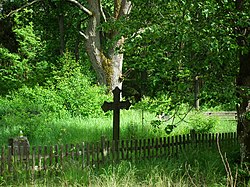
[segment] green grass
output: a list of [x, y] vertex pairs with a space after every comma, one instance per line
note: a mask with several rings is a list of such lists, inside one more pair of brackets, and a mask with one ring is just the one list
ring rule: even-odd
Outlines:
[[[42, 144], [53, 144], [78, 143], [83, 141], [90, 142], [95, 142], [100, 140], [103, 135], [108, 139], [112, 140], [112, 131], [113, 127], [112, 116], [106, 116], [108, 117], [92, 118], [83, 118], [79, 117], [62, 119], [56, 119], [50, 123], [47, 129], [41, 129], [41, 131], [38, 135], [39, 139], [34, 139], [31, 143], [35, 145]], [[161, 122], [161, 124], [158, 128], [151, 125], [152, 121], [159, 120], [154, 114], [148, 112], [144, 112], [142, 117], [142, 111], [131, 110], [127, 111], [121, 111], [120, 124], [120, 139], [135, 139], [168, 136], [165, 131], [166, 125], [173, 123], [171, 120], [166, 122]], [[221, 119], [217, 117], [207, 117], [200, 114], [192, 113], [186, 117], [184, 121], [175, 121], [176, 126], [170, 135], [183, 134], [188, 134], [190, 130], [194, 128], [201, 132], [236, 132], [236, 121], [227, 120]]]
[[[28, 137], [31, 145], [50, 145], [71, 143], [90, 142], [95, 142], [100, 140], [103, 135], [108, 139], [112, 139], [112, 132], [113, 124], [111, 115], [103, 117], [97, 118], [67, 117], [47, 121], [46, 125], [37, 126], [33, 134], [32, 139]], [[143, 111], [143, 117], [141, 110], [128, 110], [121, 111], [120, 124], [120, 139], [127, 139], [159, 137], [167, 136], [165, 130], [166, 126], [172, 124], [172, 120], [166, 121], [161, 121], [159, 126], [155, 127], [152, 126], [152, 122], [159, 121], [155, 114]], [[214, 117], [207, 117], [199, 113], [192, 112], [183, 120], [181, 120], [183, 115], [176, 117], [174, 123], [176, 126], [170, 135], [185, 134], [189, 133], [191, 129], [196, 129], [201, 132], [236, 132], [236, 121], [224, 120]], [[14, 126], [6, 127], [0, 126], [1, 145], [7, 144], [8, 137], [11, 137], [13, 131], [18, 131], [19, 126], [12, 125]]]
[[[176, 186], [184, 187], [195, 186], [203, 187], [204, 186], [212, 187], [227, 186], [227, 175], [223, 163], [217, 150], [211, 149], [198, 149], [190, 152], [188, 154], [184, 153], [180, 154], [178, 158], [164, 158], [145, 161], [141, 161], [136, 163], [132, 163], [127, 161], [123, 161], [118, 164], [112, 165], [108, 165], [100, 169], [92, 169], [88, 168], [83, 170], [75, 163], [70, 163], [66, 170], [57, 173], [52, 175], [48, 173], [43, 177], [38, 178], [33, 181], [21, 180], [17, 181], [17, 180], [2, 181], [2, 185], [10, 185], [14, 184], [17, 186], [85, 186], [108, 187], [118, 187], [122, 186], [127, 187], [142, 186], [152, 186], [156, 187], [169, 186], [169, 187]], [[236, 168], [233, 162], [233, 158], [228, 160], [233, 176], [235, 176]], [[234, 178], [238, 182], [237, 186], [246, 186], [240, 178]], [[230, 157], [230, 153], [234, 152], [236, 148], [231, 148], [225, 151]]]
[[[33, 181], [22, 178], [18, 180], [5, 180], [0, 177], [0, 185], [5, 186], [98, 186], [152, 186], [207, 186], [227, 186], [227, 174], [225, 170], [219, 154], [217, 150], [206, 150], [194, 150], [187, 154], [183, 153], [177, 158], [166, 158], [147, 161], [142, 161], [139, 163], [132, 163], [124, 161], [116, 165], [108, 165], [99, 170], [87, 168], [83, 170], [75, 163], [70, 163], [66, 170], [61, 171], [55, 175], [46, 175]], [[90, 142], [100, 141], [101, 135], [112, 140], [112, 116], [109, 115], [105, 117], [95, 118], [68, 117], [49, 121], [47, 125], [36, 129], [36, 138], [30, 140], [31, 145], [46, 145], [78, 143], [85, 141]], [[144, 138], [166, 136], [165, 129], [166, 125], [172, 124], [172, 121], [162, 122], [158, 129], [152, 126], [152, 121], [159, 120], [154, 114], [144, 111], [143, 116], [141, 110], [121, 111], [121, 139]], [[190, 129], [205, 130], [209, 132], [232, 132], [236, 130], [236, 122], [224, 120], [217, 118], [206, 117], [196, 112], [192, 112], [182, 121], [182, 115], [174, 121], [177, 126], [170, 135], [183, 134], [189, 133]], [[233, 161], [235, 157], [232, 153], [236, 150], [229, 150], [227, 154], [230, 159], [229, 162], [233, 172], [236, 171]], [[8, 132], [1, 129], [2, 137], [8, 137]]]

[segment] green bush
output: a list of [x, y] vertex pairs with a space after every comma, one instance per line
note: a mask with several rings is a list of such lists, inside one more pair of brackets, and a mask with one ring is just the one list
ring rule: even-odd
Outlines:
[[35, 138], [42, 140], [51, 138], [47, 136], [53, 135], [52, 131], [54, 130], [52, 121], [55, 119], [67, 118], [71, 116], [92, 117], [96, 117], [104, 115], [104, 113], [101, 108], [102, 103], [106, 100], [110, 99], [110, 96], [106, 94], [105, 88], [92, 84], [88, 78], [82, 74], [81, 69], [70, 57], [70, 55], [62, 58], [60, 61], [62, 65], [60, 68], [55, 68], [52, 74], [54, 76], [47, 80], [46, 86], [38, 86], [30, 87], [24, 86], [8, 95], [5, 97], [0, 98], [0, 128], [2, 128], [2, 142], [6, 142], [7, 137], [15, 136], [18, 135], [21, 129], [27, 137], [31, 140]]
[[196, 133], [206, 133], [211, 132], [211, 131], [215, 126], [219, 124], [219, 119], [215, 117], [209, 117], [202, 114], [195, 114], [197, 115], [192, 115], [189, 120], [189, 126], [190, 130], [195, 130]]
[[33, 88], [29, 88], [25, 86], [16, 92], [4, 98], [0, 98], [0, 128], [4, 129], [3, 135], [9, 136], [14, 136], [18, 135], [20, 130], [31, 139], [35, 137], [37, 129], [38, 130], [43, 128], [42, 132], [46, 132], [47, 124], [55, 117], [59, 117], [66, 114], [67, 112], [63, 107], [63, 102], [62, 98], [56, 95], [54, 91], [37, 86]]
[[54, 69], [53, 76], [48, 82], [48, 86], [56, 92], [56, 94], [62, 98], [64, 103], [63, 104], [66, 110], [70, 112], [73, 116], [78, 115], [89, 117], [96, 117], [103, 114], [103, 112], [100, 106], [102, 105], [104, 101], [110, 99], [110, 95], [106, 94], [106, 88], [104, 87], [98, 86], [92, 83], [89, 77], [85, 76], [85, 73], [80, 66], [73, 58], [70, 53], [65, 53], [63, 57], [60, 60], [62, 67]]

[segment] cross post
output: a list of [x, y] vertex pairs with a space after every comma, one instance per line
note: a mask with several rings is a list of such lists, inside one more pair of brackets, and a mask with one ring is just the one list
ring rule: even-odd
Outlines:
[[106, 112], [110, 110], [113, 110], [113, 140], [119, 140], [120, 136], [120, 109], [124, 109], [128, 110], [131, 104], [128, 100], [126, 101], [120, 101], [120, 95], [121, 91], [117, 86], [112, 92], [114, 97], [113, 100], [113, 102], [106, 102], [106, 100], [102, 106], [103, 111]]

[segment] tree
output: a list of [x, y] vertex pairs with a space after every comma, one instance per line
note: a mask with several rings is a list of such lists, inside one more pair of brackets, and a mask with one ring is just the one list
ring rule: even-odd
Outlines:
[[[160, 93], [166, 93], [171, 100], [171, 106], [178, 106], [178, 103], [188, 102], [193, 85], [192, 81], [194, 77], [199, 76], [202, 78], [205, 84], [202, 88], [200, 97], [207, 101], [215, 100], [216, 105], [220, 102], [229, 103], [233, 104], [238, 102], [238, 134], [241, 145], [241, 160], [250, 162], [250, 94], [249, 90], [250, 86], [250, 28], [249, 21], [250, 17], [249, 2], [244, 0], [230, 1], [213, 0], [207, 1], [157, 1], [139, 1], [134, 1], [134, 10], [129, 17], [132, 22], [141, 14], [141, 19], [134, 24], [129, 23], [131, 31], [131, 37], [127, 40], [125, 53], [128, 66], [133, 67], [137, 72], [142, 71], [147, 71], [146, 88], [146, 93], [155, 96]], [[141, 28], [141, 32], [133, 33]], [[234, 95], [239, 98], [236, 102]]]
[[[239, 55], [239, 60], [240, 64], [239, 73], [237, 77], [237, 83], [238, 95], [240, 102], [237, 109], [238, 113], [238, 126], [237, 130], [240, 142], [241, 148], [241, 161], [245, 161], [250, 163], [250, 39], [249, 41], [250, 35], [250, 27], [249, 22], [250, 16], [245, 14], [245, 13], [250, 5], [248, 1], [242, 0], [236, 0], [235, 4], [237, 12], [237, 16], [235, 21], [236, 23], [235, 31], [237, 35], [237, 42], [240, 48]], [[244, 19], [240, 19], [241, 16]], [[247, 22], [248, 19], [248, 24]]]
[[[119, 52], [122, 47], [124, 42], [124, 38], [119, 31], [119, 28], [112, 24], [113, 28], [108, 26], [105, 31], [101, 29], [103, 23], [113, 23], [122, 21], [130, 12], [132, 6], [130, 1], [126, 0], [114, 0], [113, 2], [108, 0], [104, 3], [114, 8], [112, 12], [104, 11], [102, 1], [100, 0], [88, 0], [86, 7], [79, 2], [81, 1], [71, 0], [67, 0], [65, 1], [57, 1], [60, 3], [66, 2], [76, 6], [88, 16], [88, 21], [86, 24], [85, 31], [79, 33], [84, 37], [86, 46], [86, 51], [89, 57], [93, 67], [96, 73], [99, 84], [108, 86], [109, 90], [113, 90], [117, 85], [120, 89], [122, 86], [122, 75], [123, 53]], [[59, 15], [60, 44], [60, 49], [61, 53], [65, 50], [64, 34], [64, 21], [63, 23], [64, 16], [62, 11]], [[27, 7], [32, 6], [37, 3], [48, 4], [52, 2], [48, 1], [48, 2], [41, 0], [35, 0], [31, 2], [28, 2], [19, 8], [12, 11], [8, 12], [5, 17], [9, 17], [15, 13]], [[108, 12], [110, 14], [105, 14]], [[85, 18], [82, 20], [86, 20]]]
[[[121, 89], [122, 83], [122, 74], [123, 54], [118, 51], [122, 46], [124, 42], [124, 37], [120, 35], [118, 28], [111, 28], [107, 33], [101, 34], [100, 30], [97, 28], [101, 26], [102, 19], [105, 23], [107, 20], [105, 13], [102, 8], [101, 0], [88, 0], [89, 6], [91, 12], [84, 11], [89, 14], [90, 18], [86, 31], [86, 35], [82, 33], [86, 41], [86, 49], [96, 73], [97, 73], [97, 77], [100, 84], [103, 84], [108, 86], [111, 91], [117, 86]], [[126, 0], [114, 0], [114, 11], [113, 15], [109, 19], [116, 21], [129, 14], [131, 9], [131, 2]], [[107, 39], [110, 40], [114, 40], [109, 47], [104, 47], [103, 45]]]
[[[129, 24], [131, 33], [125, 44], [125, 64], [136, 71], [143, 71], [147, 72], [146, 84], [144, 92], [148, 95], [155, 97], [160, 93], [168, 95], [171, 99], [171, 104], [174, 105], [184, 102], [192, 104], [193, 92], [193, 80], [197, 75], [202, 79], [204, 83], [202, 87], [200, 98], [207, 103], [217, 104], [219, 102], [223, 104], [230, 102], [234, 98], [235, 90], [234, 80], [238, 70], [238, 62], [236, 56], [237, 44], [235, 38], [232, 37], [233, 33], [233, 29], [227, 29], [231, 27], [230, 17], [224, 15], [229, 3], [221, 6], [215, 1], [144, 1], [142, 4], [140, 0], [134, 2], [134, 8], [130, 15]], [[135, 20], [139, 15], [143, 15], [140, 20]], [[140, 28], [144, 28], [136, 34], [136, 30], [140, 30]], [[222, 86], [223, 90], [218, 91]], [[150, 11], [146, 8], [150, 6]]]

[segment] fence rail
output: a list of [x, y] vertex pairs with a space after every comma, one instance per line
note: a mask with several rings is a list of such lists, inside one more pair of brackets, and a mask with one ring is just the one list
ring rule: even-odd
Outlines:
[[233, 120], [237, 120], [237, 112], [235, 111], [223, 111], [219, 112], [204, 112], [203, 114], [207, 116], [211, 116], [216, 117], [214, 116], [224, 119]]
[[0, 171], [1, 175], [17, 174], [21, 171], [31, 174], [39, 173], [45, 171], [60, 170], [72, 164], [77, 164], [77, 166], [82, 168], [91, 167], [99, 167], [106, 164], [116, 163], [122, 160], [129, 160], [133, 162], [155, 158], [174, 157], [178, 156], [178, 153], [199, 147], [208, 147], [215, 146], [218, 141], [222, 147], [230, 147], [234, 144], [237, 144], [237, 137], [236, 133], [201, 134], [191, 134], [168, 137], [129, 140], [111, 141], [102, 138], [100, 142], [90, 143], [71, 144], [50, 146], [37, 146], [31, 147], [21, 146], [15, 147], [7, 146], [9, 147], [2, 146], [0, 154]]

